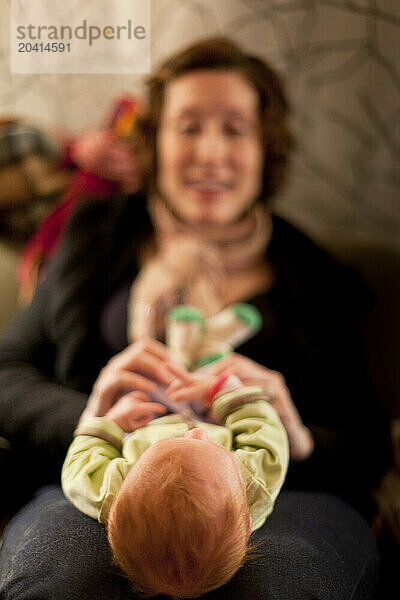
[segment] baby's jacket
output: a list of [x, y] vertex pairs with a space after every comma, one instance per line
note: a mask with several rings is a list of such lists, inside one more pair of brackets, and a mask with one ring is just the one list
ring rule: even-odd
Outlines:
[[[113, 501], [131, 467], [151, 445], [163, 439], [183, 437], [189, 427], [181, 414], [170, 414], [153, 420], [146, 426], [126, 435], [119, 426], [103, 417], [92, 417], [83, 423], [69, 449], [62, 470], [62, 486], [65, 495], [79, 510], [105, 524]], [[258, 529], [270, 514], [285, 478], [288, 466], [289, 454], [287, 435], [275, 409], [264, 399], [250, 401], [261, 396], [261, 388], [255, 387], [244, 387], [239, 391], [224, 393], [214, 401], [213, 412], [222, 425], [200, 422], [194, 423], [207, 431], [212, 441], [232, 451], [239, 464], [246, 486], [247, 499], [252, 523], [252, 530]]]

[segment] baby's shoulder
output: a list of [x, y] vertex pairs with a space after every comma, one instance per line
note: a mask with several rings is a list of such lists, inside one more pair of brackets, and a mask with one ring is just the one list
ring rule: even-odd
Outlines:
[[[188, 430], [188, 426], [179, 414], [170, 414], [155, 419], [146, 426], [135, 431], [127, 435], [124, 441], [123, 450], [123, 455], [130, 463], [134, 464], [149, 447], [161, 440], [175, 438], [183, 437]], [[230, 430], [224, 426], [210, 423], [199, 422], [195, 424], [206, 430], [209, 434], [212, 441], [225, 447], [230, 450], [232, 449], [232, 434]]]

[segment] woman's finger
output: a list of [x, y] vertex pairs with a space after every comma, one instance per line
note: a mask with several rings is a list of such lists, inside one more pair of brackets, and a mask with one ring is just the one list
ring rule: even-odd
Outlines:
[[162, 384], [167, 385], [173, 380], [174, 374], [168, 365], [157, 357], [149, 353], [144, 353], [137, 357], [135, 364], [135, 369], [141, 373]]
[[103, 395], [105, 398], [108, 397], [120, 396], [129, 391], [138, 390], [144, 392], [151, 393], [155, 391], [156, 387], [155, 383], [141, 374], [131, 372], [131, 371], [117, 369], [119, 370], [111, 370], [103, 375], [105, 376], [96, 383], [94, 390], [95, 395]]
[[197, 377], [193, 374], [187, 371], [184, 367], [180, 366], [177, 362], [172, 359], [168, 359], [166, 364], [170, 370], [176, 377], [170, 382], [170, 386], [178, 386], [184, 384], [189, 385], [196, 381]]
[[149, 351], [138, 347], [134, 348], [129, 352], [125, 351], [111, 360], [108, 366], [112, 369], [117, 369], [121, 371], [139, 373], [143, 376], [167, 385], [173, 379], [173, 374], [163, 360]]
[[185, 385], [180, 378], [177, 377], [173, 379], [167, 388], [166, 392], [169, 393], [175, 392], [179, 389], [181, 389]]
[[161, 360], [166, 360], [171, 357], [169, 349], [162, 343], [152, 338], [148, 337], [140, 340], [131, 344], [118, 354], [113, 357], [110, 362], [123, 363], [134, 360], [139, 355], [143, 353], [150, 353], [152, 354]]
[[161, 360], [167, 360], [171, 358], [171, 354], [169, 349], [163, 344], [157, 340], [153, 338], [149, 338], [140, 342], [140, 343], [145, 351], [149, 352]]
[[182, 402], [200, 401], [204, 400], [205, 392], [205, 386], [199, 383], [193, 385], [181, 388], [175, 391], [166, 391], [168, 398], [172, 401], [177, 403]]
[[173, 359], [169, 350], [162, 344], [154, 340], [146, 340], [138, 344], [136, 348], [132, 347], [132, 352], [126, 354], [124, 367], [133, 370], [138, 371], [156, 380], [160, 383], [168, 385], [176, 375], [185, 381], [190, 381], [189, 373]]
[[128, 409], [135, 415], [146, 415], [154, 413], [162, 414], [166, 412], [166, 408], [164, 405], [157, 402], [150, 401], [146, 395], [136, 391], [126, 395], [125, 398], [130, 400], [131, 403]]
[[138, 390], [135, 390], [127, 394], [123, 397], [126, 398], [132, 401], [144, 402], [148, 402], [149, 400], [147, 394], [143, 392]]

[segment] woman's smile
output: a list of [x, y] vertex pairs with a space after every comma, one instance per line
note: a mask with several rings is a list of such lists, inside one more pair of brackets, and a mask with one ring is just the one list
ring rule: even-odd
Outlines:
[[192, 195], [195, 201], [202, 205], [209, 207], [213, 205], [225, 201], [227, 194], [234, 189], [234, 184], [224, 181], [216, 179], [197, 179], [193, 180], [188, 180], [183, 182], [187, 190], [187, 193]]

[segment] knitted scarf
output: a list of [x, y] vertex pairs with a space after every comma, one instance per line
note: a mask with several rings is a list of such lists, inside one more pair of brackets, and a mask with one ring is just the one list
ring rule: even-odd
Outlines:
[[162, 339], [165, 331], [165, 316], [172, 307], [182, 304], [196, 306], [206, 317], [214, 315], [225, 307], [222, 300], [227, 276], [250, 268], [256, 265], [262, 260], [271, 236], [271, 222], [263, 206], [257, 203], [238, 222], [226, 226], [223, 231], [194, 225], [190, 225], [179, 219], [160, 197], [152, 197], [149, 201], [148, 209], [156, 234], [155, 238], [156, 252], [146, 263], [132, 285], [128, 309], [128, 339], [132, 342], [147, 336]]

